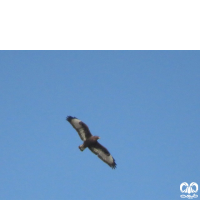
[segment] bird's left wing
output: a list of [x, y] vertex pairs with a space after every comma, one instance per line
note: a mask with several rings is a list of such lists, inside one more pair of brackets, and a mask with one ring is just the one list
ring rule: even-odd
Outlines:
[[106, 163], [112, 168], [115, 169], [117, 164], [115, 163], [115, 159], [113, 158], [107, 149], [98, 142], [96, 142], [96, 143], [88, 147], [94, 154], [98, 155], [99, 158]]

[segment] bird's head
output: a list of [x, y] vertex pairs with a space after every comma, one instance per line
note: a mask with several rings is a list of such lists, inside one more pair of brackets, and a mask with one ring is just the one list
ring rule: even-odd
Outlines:
[[96, 141], [97, 140], [101, 138], [99, 136], [95, 136]]

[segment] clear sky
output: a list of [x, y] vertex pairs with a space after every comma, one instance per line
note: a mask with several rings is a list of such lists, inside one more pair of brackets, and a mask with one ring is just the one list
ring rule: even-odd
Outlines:
[[[181, 199], [180, 184], [184, 182], [195, 182], [200, 185], [200, 79], [200, 51], [0, 51], [0, 89], [1, 93], [0, 102], [0, 200], [74, 200], [83, 199], [108, 200], [112, 199], [119, 200], [132, 199], [147, 200], [158, 200]], [[83, 153], [77, 148], [82, 142], [76, 132], [66, 120], [67, 115], [76, 116], [88, 125], [92, 134], [100, 136], [99, 142], [107, 148], [116, 160], [117, 168], [113, 170], [87, 149]]]

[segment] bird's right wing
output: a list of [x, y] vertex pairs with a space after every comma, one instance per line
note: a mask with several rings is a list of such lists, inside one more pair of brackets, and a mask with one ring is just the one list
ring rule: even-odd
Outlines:
[[78, 133], [81, 139], [81, 140], [85, 141], [87, 139], [91, 136], [93, 135], [91, 134], [89, 129], [87, 125], [80, 120], [75, 117], [69, 116], [65, 119], [74, 127], [74, 128]]

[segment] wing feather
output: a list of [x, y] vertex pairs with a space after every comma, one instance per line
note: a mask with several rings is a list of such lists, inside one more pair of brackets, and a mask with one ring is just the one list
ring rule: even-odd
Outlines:
[[96, 142], [96, 143], [88, 147], [94, 154], [98, 155], [99, 158], [106, 163], [112, 168], [115, 169], [116, 167], [115, 159], [113, 158], [107, 149], [98, 142]]
[[81, 139], [81, 140], [85, 141], [87, 139], [91, 136], [92, 136], [92, 135], [87, 125], [83, 122], [75, 117], [68, 116], [66, 120], [69, 122], [78, 133]]

